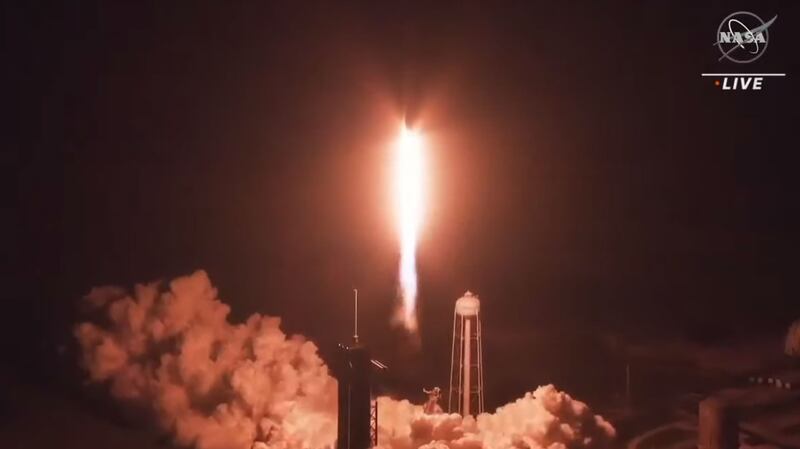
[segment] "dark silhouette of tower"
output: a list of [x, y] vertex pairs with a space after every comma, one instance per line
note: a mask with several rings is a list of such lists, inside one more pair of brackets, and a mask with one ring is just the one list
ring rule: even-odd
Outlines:
[[371, 383], [371, 360], [368, 348], [357, 342], [350, 346], [339, 344], [335, 374], [338, 381], [338, 430], [337, 449], [366, 449], [373, 446], [371, 427], [372, 416]]
[[385, 365], [378, 361], [371, 359], [370, 354], [366, 346], [359, 342], [357, 327], [357, 315], [358, 295], [355, 289], [355, 331], [353, 337], [353, 342], [350, 346], [339, 344], [334, 367], [334, 374], [338, 382], [338, 426], [337, 449], [367, 449], [377, 445], [377, 402], [372, 399], [373, 391], [372, 370], [382, 371], [388, 369]]

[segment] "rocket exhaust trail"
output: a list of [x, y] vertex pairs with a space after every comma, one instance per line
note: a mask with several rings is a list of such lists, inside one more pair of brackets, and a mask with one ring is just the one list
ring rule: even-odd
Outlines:
[[397, 312], [396, 318], [409, 332], [415, 332], [417, 328], [416, 309], [417, 290], [416, 251], [419, 230], [422, 220], [424, 205], [424, 143], [422, 137], [419, 133], [404, 126], [401, 131], [395, 150], [394, 177], [394, 189], [399, 231], [400, 249], [399, 281], [401, 305]]

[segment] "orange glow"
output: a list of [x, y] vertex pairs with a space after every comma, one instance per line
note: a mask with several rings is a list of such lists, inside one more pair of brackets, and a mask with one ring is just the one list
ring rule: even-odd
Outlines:
[[419, 132], [409, 129], [404, 126], [401, 131], [395, 150], [394, 173], [394, 190], [401, 252], [399, 272], [400, 292], [402, 303], [402, 307], [397, 318], [401, 320], [406, 329], [415, 332], [417, 327], [416, 312], [417, 286], [416, 259], [415, 255], [419, 231], [422, 223], [424, 210], [424, 141]]

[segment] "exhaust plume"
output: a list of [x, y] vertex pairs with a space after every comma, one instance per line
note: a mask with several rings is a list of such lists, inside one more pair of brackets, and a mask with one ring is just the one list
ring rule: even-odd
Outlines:
[[396, 144], [394, 170], [394, 190], [398, 221], [400, 246], [399, 285], [401, 303], [396, 313], [394, 321], [401, 324], [411, 333], [415, 333], [417, 329], [416, 304], [417, 296], [416, 249], [424, 208], [424, 158], [423, 151], [424, 141], [419, 133], [404, 126], [401, 130], [400, 136]]
[[[148, 409], [158, 425], [172, 435], [176, 444], [204, 449], [327, 449], [336, 446], [336, 383], [318, 354], [316, 345], [301, 336], [288, 336], [281, 331], [279, 318], [255, 314], [241, 324], [230, 324], [227, 319], [230, 309], [217, 298], [217, 293], [205, 272], [199, 271], [167, 283], [138, 284], [131, 293], [116, 287], [93, 288], [84, 300], [89, 308], [102, 313], [101, 323], [83, 322], [74, 328], [82, 350], [82, 364], [92, 382], [104, 383], [119, 402]], [[379, 398], [379, 447], [383, 449], [420, 449], [604, 448], [614, 435], [613, 427], [583, 404], [547, 385], [492, 413], [463, 418], [456, 414], [425, 415], [420, 406], [384, 397]]]

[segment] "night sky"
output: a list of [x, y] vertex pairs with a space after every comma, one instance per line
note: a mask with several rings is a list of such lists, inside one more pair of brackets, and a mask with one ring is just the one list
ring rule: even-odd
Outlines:
[[[6, 138], [2, 159], [4, 177], [12, 183], [4, 221], [5, 251], [2, 326], [7, 371], [24, 373], [46, 363], [53, 348], [69, 344], [78, 299], [94, 285], [125, 285], [206, 270], [239, 321], [254, 312], [282, 316], [287, 331], [308, 335], [326, 352], [350, 335], [352, 287], [360, 288], [364, 337], [408, 389], [446, 383], [453, 302], [468, 288], [482, 297], [489, 383], [509, 380], [493, 404], [547, 380], [545, 371], [509, 373], [538, 366], [534, 346], [562, 347], [564, 335], [580, 330], [597, 338], [608, 333], [711, 340], [781, 331], [800, 314], [798, 270], [797, 79], [800, 74], [796, 36], [800, 15], [797, 2], [655, 4], [651, 2], [612, 6], [557, 7], [524, 2], [447, 6], [357, 3], [236, 4], [77, 2], [48, 7], [23, 3], [3, 8]], [[419, 250], [421, 349], [408, 349], [399, 333], [387, 331], [396, 288], [398, 246], [390, 201], [390, 147], [404, 116], [428, 137], [432, 186]], [[769, 31], [769, 48], [759, 61], [744, 66], [719, 61], [713, 38], [721, 19], [740, 8], [778, 19]], [[786, 79], [767, 79], [761, 92], [723, 92], [700, 72], [740, 71], [787, 72]], [[547, 364], [573, 366], [568, 353]]]

